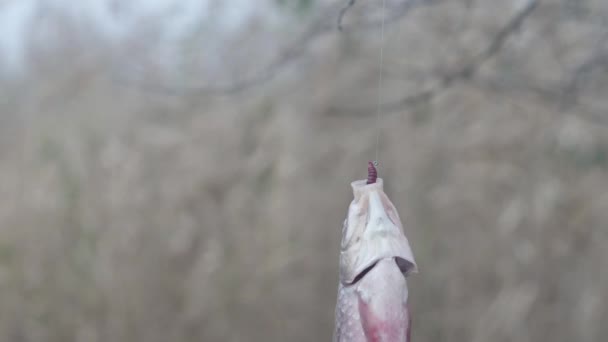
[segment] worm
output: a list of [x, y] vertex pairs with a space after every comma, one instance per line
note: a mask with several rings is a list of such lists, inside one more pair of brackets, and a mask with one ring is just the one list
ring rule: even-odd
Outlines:
[[374, 162], [370, 161], [368, 163], [368, 172], [367, 183], [365, 184], [372, 184], [376, 183], [377, 177], [377, 170], [374, 164]]

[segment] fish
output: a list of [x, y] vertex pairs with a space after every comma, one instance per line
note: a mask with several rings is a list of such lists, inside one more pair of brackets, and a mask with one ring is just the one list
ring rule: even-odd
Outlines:
[[335, 327], [333, 337], [333, 342], [411, 342], [412, 317], [408, 303], [409, 295], [407, 283], [408, 276], [419, 271], [397, 210], [384, 191], [383, 178], [376, 178], [373, 183], [369, 183], [370, 177], [367, 179], [351, 182], [354, 197], [348, 209], [347, 216], [343, 223], [339, 262], [339, 281], [335, 312]]

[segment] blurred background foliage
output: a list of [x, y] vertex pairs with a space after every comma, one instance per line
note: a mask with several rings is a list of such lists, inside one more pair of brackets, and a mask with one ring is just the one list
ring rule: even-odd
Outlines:
[[[140, 1], [126, 2], [94, 0], [79, 2], [22, 0], [0, 4], [0, 255], [0, 341], [96, 342], [107, 341], [329, 341], [332, 335], [341, 224], [352, 196], [349, 182], [366, 177], [366, 161], [374, 157], [377, 126], [380, 130], [380, 175], [404, 222], [421, 272], [409, 278], [415, 341], [559, 341], [597, 342], [608, 338], [608, 187], [608, 3], [604, 0], [449, 0], [388, 0], [384, 69], [379, 69], [381, 1], [359, 1], [344, 15], [344, 31], [337, 31], [337, 16], [347, 1], [323, 0]], [[376, 122], [377, 81], [380, 70], [384, 75], [382, 118]]]
[[314, 0], [275, 0], [278, 6], [288, 8], [299, 14], [304, 14], [311, 10], [315, 2]]

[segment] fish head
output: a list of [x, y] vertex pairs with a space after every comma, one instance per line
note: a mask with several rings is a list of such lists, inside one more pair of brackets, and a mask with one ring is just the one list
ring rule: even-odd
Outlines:
[[384, 191], [382, 178], [378, 178], [374, 184], [366, 184], [366, 180], [359, 180], [351, 183], [354, 198], [349, 207], [347, 217], [343, 223], [340, 258], [340, 281], [345, 284], [350, 284], [368, 268], [384, 258], [394, 258], [404, 276], [419, 272], [416, 263], [397, 210]]

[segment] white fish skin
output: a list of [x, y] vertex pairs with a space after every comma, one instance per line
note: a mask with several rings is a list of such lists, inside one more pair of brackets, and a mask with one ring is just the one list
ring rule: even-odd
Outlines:
[[384, 192], [382, 179], [378, 178], [374, 184], [366, 184], [366, 180], [360, 180], [352, 183], [354, 198], [349, 208], [348, 215], [343, 227], [340, 260], [340, 277], [335, 315], [335, 328], [333, 342], [410, 342], [411, 317], [408, 306], [408, 292], [406, 276], [418, 271], [409, 242], [406, 237], [397, 210]]

